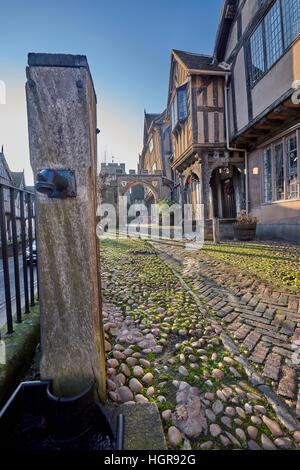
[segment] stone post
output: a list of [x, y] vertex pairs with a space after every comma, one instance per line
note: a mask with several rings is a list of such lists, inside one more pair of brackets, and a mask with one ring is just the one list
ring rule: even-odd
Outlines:
[[213, 233], [213, 243], [217, 244], [220, 243], [220, 236], [219, 223], [219, 219], [214, 217], [213, 217], [212, 221]]
[[95, 382], [99, 398], [105, 400], [105, 350], [101, 311], [100, 264], [99, 241], [96, 234], [97, 184], [96, 98], [86, 56], [55, 54], [28, 54], [26, 91], [30, 154], [31, 163], [36, 182], [37, 174], [43, 170], [73, 170], [76, 184], [75, 195], [60, 199], [36, 192], [36, 199], [40, 294], [42, 359], [41, 364], [41, 378], [53, 380], [52, 393], [59, 397], [70, 397], [82, 392]]

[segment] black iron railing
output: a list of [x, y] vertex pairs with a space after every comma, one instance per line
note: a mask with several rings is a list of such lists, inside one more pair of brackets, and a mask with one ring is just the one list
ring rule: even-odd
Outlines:
[[2, 260], [2, 267], [0, 259], [0, 327], [6, 323], [8, 335], [14, 332], [13, 325], [15, 320], [18, 323], [22, 322], [22, 315], [30, 313], [30, 307], [35, 306], [35, 297], [38, 292], [36, 239], [35, 235], [36, 231], [35, 217], [34, 196], [32, 192], [25, 190], [20, 190], [8, 185], [0, 183], [0, 225], [1, 239], [0, 237]]

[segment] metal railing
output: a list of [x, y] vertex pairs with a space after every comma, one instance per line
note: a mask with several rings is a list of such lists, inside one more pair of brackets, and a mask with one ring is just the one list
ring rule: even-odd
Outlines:
[[37, 255], [33, 252], [36, 228], [35, 220], [34, 197], [34, 193], [26, 190], [21, 190], [5, 184], [0, 183], [0, 225], [1, 239], [0, 237], [2, 260], [2, 271], [0, 259], [0, 327], [6, 323], [7, 327], [7, 333], [10, 334], [14, 332], [14, 320], [18, 323], [22, 322], [22, 314], [30, 314], [30, 307], [35, 306], [35, 292], [38, 295], [37, 262]]

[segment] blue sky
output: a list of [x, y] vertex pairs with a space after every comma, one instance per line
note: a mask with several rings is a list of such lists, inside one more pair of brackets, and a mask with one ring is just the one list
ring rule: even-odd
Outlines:
[[27, 52], [53, 52], [83, 54], [87, 55], [98, 99], [98, 126], [101, 132], [98, 138], [98, 160], [102, 161], [105, 148], [110, 161], [113, 154], [116, 161], [125, 162], [127, 169], [136, 167], [138, 154], [142, 148], [143, 114], [144, 108], [151, 113], [161, 112], [165, 108], [167, 92], [171, 48], [207, 54], [212, 53], [223, 1], [219, 0], [122, 0], [83, 0], [39, 1], [33, 0], [1, 1], [0, 56], [0, 79], [6, 83], [6, 104], [0, 104], [0, 145], [4, 144], [5, 155], [12, 170], [19, 171], [25, 168], [28, 184], [32, 182], [29, 161], [25, 96], [24, 88]]

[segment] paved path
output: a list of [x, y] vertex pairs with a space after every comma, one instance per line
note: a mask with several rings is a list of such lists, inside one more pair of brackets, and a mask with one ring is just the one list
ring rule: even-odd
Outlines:
[[[109, 400], [116, 406], [120, 403], [154, 401], [160, 411], [169, 448], [196, 449], [286, 449], [299, 447], [300, 437], [300, 426], [295, 413], [295, 401], [290, 399], [285, 403], [273, 385], [278, 383], [263, 376], [255, 362], [249, 359], [249, 353], [234, 336], [235, 330], [230, 329], [233, 322], [226, 322], [226, 317], [216, 316], [222, 310], [211, 308], [225, 302], [223, 312], [230, 301], [234, 308], [225, 315], [234, 313], [242, 314], [234, 309], [244, 305], [240, 301], [245, 292], [238, 296], [225, 289], [217, 300], [215, 292], [199, 294], [195, 285], [199, 283], [198, 288], [217, 288], [216, 282], [205, 278], [206, 285], [201, 286], [197, 274], [199, 267], [193, 260], [194, 256], [190, 253], [183, 263], [182, 248], [168, 244], [154, 244], [155, 249], [142, 240], [102, 241], [103, 311], [107, 360], [107, 388]], [[229, 297], [224, 300], [225, 290]], [[248, 310], [254, 312], [256, 305]], [[207, 304], [215, 299], [214, 305]], [[186, 268], [185, 274], [180, 273]]]
[[[300, 355], [296, 353], [300, 350], [300, 332], [300, 297], [296, 292], [275, 286], [270, 282], [264, 282], [251, 275], [221, 261], [215, 259], [198, 250], [186, 250], [183, 244], [169, 241], [153, 242], [163, 259], [170, 263], [180, 272], [197, 295], [203, 300], [210, 311], [240, 346], [249, 360], [295, 413], [300, 417], [299, 366]], [[293, 357], [298, 364], [293, 362]]]

